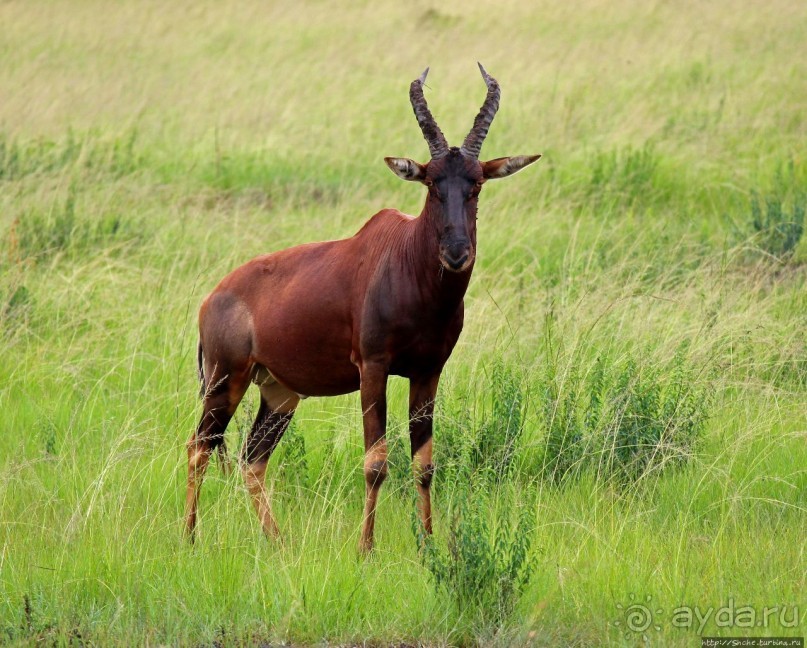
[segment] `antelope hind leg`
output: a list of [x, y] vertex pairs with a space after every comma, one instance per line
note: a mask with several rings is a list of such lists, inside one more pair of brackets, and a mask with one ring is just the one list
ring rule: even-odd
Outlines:
[[261, 401], [258, 414], [246, 441], [243, 453], [242, 472], [247, 489], [265, 535], [271, 538], [279, 538], [279, 529], [272, 513], [269, 491], [266, 487], [265, 480], [268, 461], [291, 421], [295, 409], [299, 402], [299, 396], [270, 378], [260, 383]]

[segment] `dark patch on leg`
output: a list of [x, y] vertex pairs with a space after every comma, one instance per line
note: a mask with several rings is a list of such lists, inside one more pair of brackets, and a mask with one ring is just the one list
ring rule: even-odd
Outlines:
[[244, 461], [249, 464], [268, 460], [281, 439], [293, 416], [293, 412], [285, 413], [272, 412], [262, 399], [258, 414], [246, 441], [243, 454]]
[[269, 407], [267, 401], [262, 397], [260, 407], [243, 449], [243, 460], [242, 470], [247, 488], [265, 534], [276, 539], [280, 535], [271, 510], [271, 505], [265, 483], [265, 474], [268, 461], [288, 426], [293, 416], [293, 410], [285, 413], [275, 412]]

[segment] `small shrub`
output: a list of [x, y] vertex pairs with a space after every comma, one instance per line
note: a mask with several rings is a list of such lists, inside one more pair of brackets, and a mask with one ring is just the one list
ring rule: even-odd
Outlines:
[[695, 445], [702, 432], [705, 415], [706, 395], [694, 391], [690, 384], [690, 373], [684, 368], [682, 356], [677, 355], [669, 371], [671, 376], [665, 380], [657, 368], [649, 368], [639, 371], [634, 360], [630, 360], [617, 371], [613, 386], [607, 396], [609, 403], [609, 415], [600, 431], [600, 468], [607, 475], [624, 482], [637, 480], [647, 474], [686, 462], [693, 454]]
[[794, 199], [788, 210], [781, 197], [774, 195], [765, 196], [764, 202], [757, 194], [753, 196], [750, 205], [750, 231], [754, 244], [768, 254], [781, 260], [786, 260], [792, 256], [801, 239], [804, 232], [805, 208], [805, 197], [802, 193]]
[[554, 370], [550, 370], [543, 393], [543, 409], [546, 431], [544, 446], [543, 472], [552, 481], [560, 483], [588, 468], [595, 470], [598, 477], [615, 480], [623, 484], [635, 482], [645, 476], [686, 462], [692, 455], [706, 420], [709, 400], [705, 391], [697, 387], [694, 372], [686, 363], [685, 347], [681, 346], [667, 366], [640, 365], [632, 356], [616, 364], [598, 359], [584, 380], [572, 371], [561, 384]]
[[[18, 613], [12, 612], [7, 619], [4, 619], [0, 635], [9, 643], [21, 643], [27, 639], [26, 644], [33, 640], [37, 643], [48, 644], [55, 644], [54, 637], [57, 624], [45, 611], [47, 606], [45, 597], [41, 589], [36, 588], [31, 596], [27, 593], [23, 594]], [[7, 604], [10, 611], [12, 607], [10, 600]]]
[[489, 470], [499, 479], [505, 479], [511, 475], [517, 446], [523, 430], [524, 401], [522, 385], [523, 381], [517, 371], [501, 362], [495, 362], [491, 375], [492, 401], [491, 412], [481, 426], [475, 440], [472, 456], [472, 465], [474, 470]]
[[584, 432], [578, 410], [578, 402], [579, 377], [575, 372], [566, 378], [566, 390], [560, 385], [551, 363], [549, 363], [549, 371], [551, 375], [546, 381], [543, 390], [543, 414], [546, 425], [545, 447], [543, 471], [553, 482], [560, 483], [581, 469], [584, 453]]
[[471, 398], [467, 395], [461, 395], [447, 406], [438, 402], [438, 409], [435, 418], [435, 455], [438, 480], [453, 484], [459, 480], [466, 481], [472, 477], [484, 477], [500, 482], [512, 476], [519, 443], [522, 436], [526, 400], [524, 396], [523, 377], [520, 371], [500, 361], [495, 361], [490, 376], [490, 401], [484, 405], [481, 411], [481, 420], [477, 420], [469, 404]]
[[475, 421], [469, 406], [470, 399], [467, 395], [459, 394], [448, 402], [438, 399], [436, 405], [434, 425], [434, 457], [436, 468], [435, 479], [438, 484], [452, 485], [458, 481], [468, 479], [472, 471], [470, 458], [471, 440], [475, 427]]
[[39, 437], [45, 454], [51, 456], [55, 456], [58, 454], [57, 449], [57, 432], [56, 427], [53, 423], [45, 421], [41, 421], [38, 426]]
[[431, 574], [436, 590], [450, 599], [459, 613], [472, 615], [475, 621], [484, 626], [500, 625], [510, 614], [531, 577], [534, 566], [529, 554], [534, 526], [534, 516], [528, 508], [521, 509], [514, 524], [508, 497], [497, 498], [502, 505], [490, 521], [491, 502], [466, 488], [458, 490], [445, 547], [440, 546], [434, 536], [426, 535], [415, 517], [414, 529], [421, 559]]

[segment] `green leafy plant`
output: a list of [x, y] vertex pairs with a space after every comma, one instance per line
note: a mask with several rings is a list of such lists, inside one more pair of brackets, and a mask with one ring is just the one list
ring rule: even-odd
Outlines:
[[798, 195], [788, 207], [779, 195], [768, 195], [763, 199], [755, 194], [752, 198], [750, 205], [750, 231], [754, 244], [768, 254], [781, 260], [785, 260], [792, 256], [804, 233], [805, 207], [807, 200], [804, 194]]
[[[500, 504], [492, 518], [488, 515], [492, 508], [487, 498], [468, 489], [455, 498], [444, 547], [433, 536], [425, 534], [419, 522], [415, 519], [414, 530], [422, 562], [430, 572], [435, 589], [450, 599], [460, 613], [472, 615], [481, 626], [500, 625], [511, 612], [531, 578], [534, 566], [530, 553], [534, 524], [534, 514], [526, 507], [515, 513], [507, 504]], [[501, 498], [501, 502], [509, 502], [509, 498]]]
[[632, 358], [616, 371], [613, 384], [607, 395], [609, 406], [608, 416], [600, 430], [599, 469], [621, 481], [635, 481], [650, 473], [660, 471], [672, 466], [685, 463], [693, 454], [697, 440], [702, 434], [708, 400], [705, 395], [691, 387], [690, 372], [684, 367], [682, 356], [678, 353], [666, 376], [656, 367], [646, 368], [641, 372]]
[[[578, 409], [578, 398], [579, 378], [575, 372], [566, 379], [566, 389], [560, 384], [557, 376], [553, 375], [546, 380], [543, 389], [542, 407], [546, 430], [543, 471], [554, 483], [560, 483], [580, 470], [584, 454], [584, 431]], [[549, 371], [553, 372], [551, 362]]]
[[511, 476], [514, 469], [519, 443], [523, 433], [526, 403], [522, 370], [498, 360], [492, 366], [489, 383], [490, 400], [481, 410], [479, 419], [466, 405], [470, 399], [466, 394], [454, 400], [452, 409], [438, 409], [435, 426], [437, 442], [435, 448], [438, 479], [451, 483], [459, 479], [466, 480], [474, 476], [501, 482]]
[[522, 434], [525, 402], [522, 385], [523, 381], [519, 371], [499, 361], [494, 364], [491, 374], [492, 394], [492, 404], [490, 413], [481, 426], [476, 436], [472, 452], [472, 465], [475, 470], [490, 470], [497, 479], [505, 479], [512, 473], [519, 440]]
[[40, 440], [45, 454], [49, 456], [55, 456], [58, 454], [57, 443], [57, 430], [55, 425], [49, 421], [42, 421], [37, 425]]
[[560, 483], [588, 468], [595, 470], [597, 477], [625, 483], [635, 482], [644, 476], [689, 461], [702, 434], [708, 411], [709, 399], [704, 389], [697, 386], [695, 370], [687, 365], [685, 346], [681, 346], [670, 363], [664, 366], [640, 364], [633, 356], [612, 364], [597, 358], [591, 371], [583, 378], [571, 370], [562, 382], [551, 368], [543, 390], [543, 410], [545, 427], [543, 472], [553, 482]]

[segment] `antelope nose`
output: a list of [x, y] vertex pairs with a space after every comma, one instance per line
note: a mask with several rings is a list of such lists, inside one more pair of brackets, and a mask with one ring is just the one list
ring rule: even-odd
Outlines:
[[443, 251], [442, 258], [445, 266], [450, 270], [457, 271], [463, 268], [470, 256], [470, 249], [465, 246], [457, 246], [459, 247], [450, 246]]

